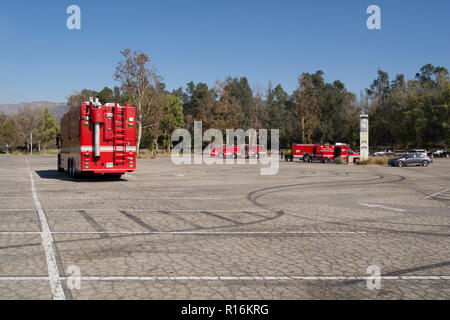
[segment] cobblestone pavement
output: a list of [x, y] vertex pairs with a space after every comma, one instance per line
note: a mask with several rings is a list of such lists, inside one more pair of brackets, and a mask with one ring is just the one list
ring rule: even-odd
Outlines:
[[[173, 165], [168, 158], [139, 160], [136, 172], [128, 174], [118, 181], [95, 178], [72, 179], [55, 171], [56, 156], [24, 156], [0, 155], [0, 299], [324, 299], [450, 299], [450, 159], [438, 159], [429, 167], [392, 168], [388, 167], [280, 162], [279, 174], [261, 177], [258, 165]], [[381, 269], [380, 288], [369, 290], [367, 284], [376, 284], [366, 269], [374, 265]], [[79, 268], [81, 279], [76, 276]]]

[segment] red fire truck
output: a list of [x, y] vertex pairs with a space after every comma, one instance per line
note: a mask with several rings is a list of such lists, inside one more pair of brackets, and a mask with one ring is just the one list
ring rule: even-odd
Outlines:
[[244, 151], [242, 146], [225, 145], [224, 143], [224, 145], [216, 146], [211, 150], [211, 156], [216, 157], [231, 157], [235, 158], [244, 156]]
[[322, 145], [318, 144], [314, 146], [312, 156], [311, 154], [312, 159], [322, 161], [320, 162], [329, 163], [330, 161], [334, 161], [339, 158], [346, 162], [350, 162], [357, 163], [360, 159], [360, 155], [356, 153], [351, 149], [349, 145], [345, 144], [338, 143], [334, 145]]
[[266, 151], [264, 145], [244, 145], [245, 149], [245, 157], [252, 158], [257, 158], [266, 156]]
[[89, 102], [82, 103], [81, 106], [66, 113], [61, 120], [61, 132], [57, 138], [57, 144], [60, 149], [57, 167], [60, 172], [66, 171], [73, 177], [87, 173], [102, 174], [113, 177], [119, 177], [125, 173], [136, 170], [136, 109], [128, 104], [121, 106], [117, 103], [109, 103], [102, 105], [96, 100], [91, 98]]
[[297, 158], [306, 162], [309, 161], [309, 157], [313, 154], [313, 147], [316, 145], [312, 144], [293, 144], [293, 147], [292, 158]]
[[293, 150], [292, 155], [289, 156], [292, 158], [296, 158], [301, 159], [306, 162], [317, 160], [326, 163], [337, 160], [339, 158], [346, 162], [352, 162], [354, 163], [360, 161], [360, 155], [356, 153], [352, 150], [348, 144], [338, 143], [333, 145], [325, 144], [327, 145], [317, 144], [293, 144]]

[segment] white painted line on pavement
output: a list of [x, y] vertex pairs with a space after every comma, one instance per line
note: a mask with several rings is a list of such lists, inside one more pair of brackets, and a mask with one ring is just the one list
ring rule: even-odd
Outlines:
[[63, 290], [59, 273], [57, 267], [56, 259], [55, 254], [53, 248], [53, 244], [54, 240], [47, 221], [45, 214], [42, 209], [35, 187], [33, 178], [27, 157], [26, 162], [31, 184], [31, 189], [35, 206], [37, 211], [41, 226], [41, 230], [40, 234], [42, 239], [42, 244], [44, 248], [46, 258], [47, 266], [52, 293], [54, 300], [65, 300], [65, 295]]
[[[367, 234], [366, 231], [297, 231], [282, 231], [278, 232], [274, 231], [250, 231], [222, 232], [182, 231], [152, 231], [144, 232], [136, 231], [138, 232], [118, 231], [120, 232], [108, 231], [102, 232], [94, 231], [90, 232], [90, 231], [85, 232], [83, 231], [77, 232], [67, 231], [54, 231], [50, 234], [117, 234], [140, 235], [154, 234], [157, 235], [171, 235], [169, 234], [178, 235], [303, 235], [328, 234], [332, 235], [334, 234], [338, 235], [355, 234]], [[40, 234], [40, 232], [26, 231], [6, 231], [4, 232], [0, 232], [0, 235], [27, 235]]]
[[402, 212], [406, 212], [408, 210], [403, 209], [390, 207], [385, 205], [375, 204], [358, 203], [360, 204], [360, 205], [372, 208], [377, 208], [389, 210]]
[[446, 189], [435, 193], [431, 195], [426, 196], [421, 199], [424, 199], [433, 198], [435, 196], [445, 192], [450, 191], [450, 189]]
[[[270, 275], [266, 276], [254, 275], [232, 276], [219, 275], [215, 276], [193, 276], [187, 275], [185, 276], [81, 276], [78, 278], [82, 281], [191, 281], [250, 281], [290, 281], [294, 280], [309, 281], [338, 281], [361, 280], [366, 280], [373, 279], [373, 276], [346, 275], [332, 276], [327, 276], [317, 275], [313, 276], [295, 275]], [[381, 276], [378, 277], [382, 280], [450, 280], [450, 275], [434, 275], [412, 276]], [[46, 276], [0, 276], [0, 281], [48, 281], [50, 277]], [[70, 280], [70, 277], [61, 277], [62, 280]]]

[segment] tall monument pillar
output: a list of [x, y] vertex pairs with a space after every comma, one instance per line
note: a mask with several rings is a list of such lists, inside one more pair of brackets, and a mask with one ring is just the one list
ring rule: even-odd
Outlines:
[[361, 114], [360, 117], [360, 150], [361, 160], [367, 160], [369, 157], [369, 127], [368, 114]]

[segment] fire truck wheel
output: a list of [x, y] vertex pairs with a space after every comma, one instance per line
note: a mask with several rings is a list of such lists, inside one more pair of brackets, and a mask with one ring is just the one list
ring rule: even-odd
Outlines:
[[353, 161], [353, 163], [359, 163], [360, 161], [360, 159], [359, 158], [355, 158]]
[[259, 159], [259, 153], [255, 153], [254, 156], [255, 159]]
[[233, 159], [237, 159], [237, 154], [235, 152], [233, 155]]
[[304, 155], [303, 160], [305, 162], [309, 162], [309, 160], [310, 160], [308, 155]]
[[328, 158], [324, 158], [323, 162], [325, 163], [329, 163], [330, 161], [330, 159]]
[[64, 172], [64, 168], [61, 167], [61, 159], [60, 155], [58, 155], [57, 168], [58, 172]]
[[73, 177], [73, 170], [74, 172], [73, 166], [73, 162], [71, 158], [69, 160], [69, 166], [68, 164], [69, 170], [69, 176], [72, 177]]

